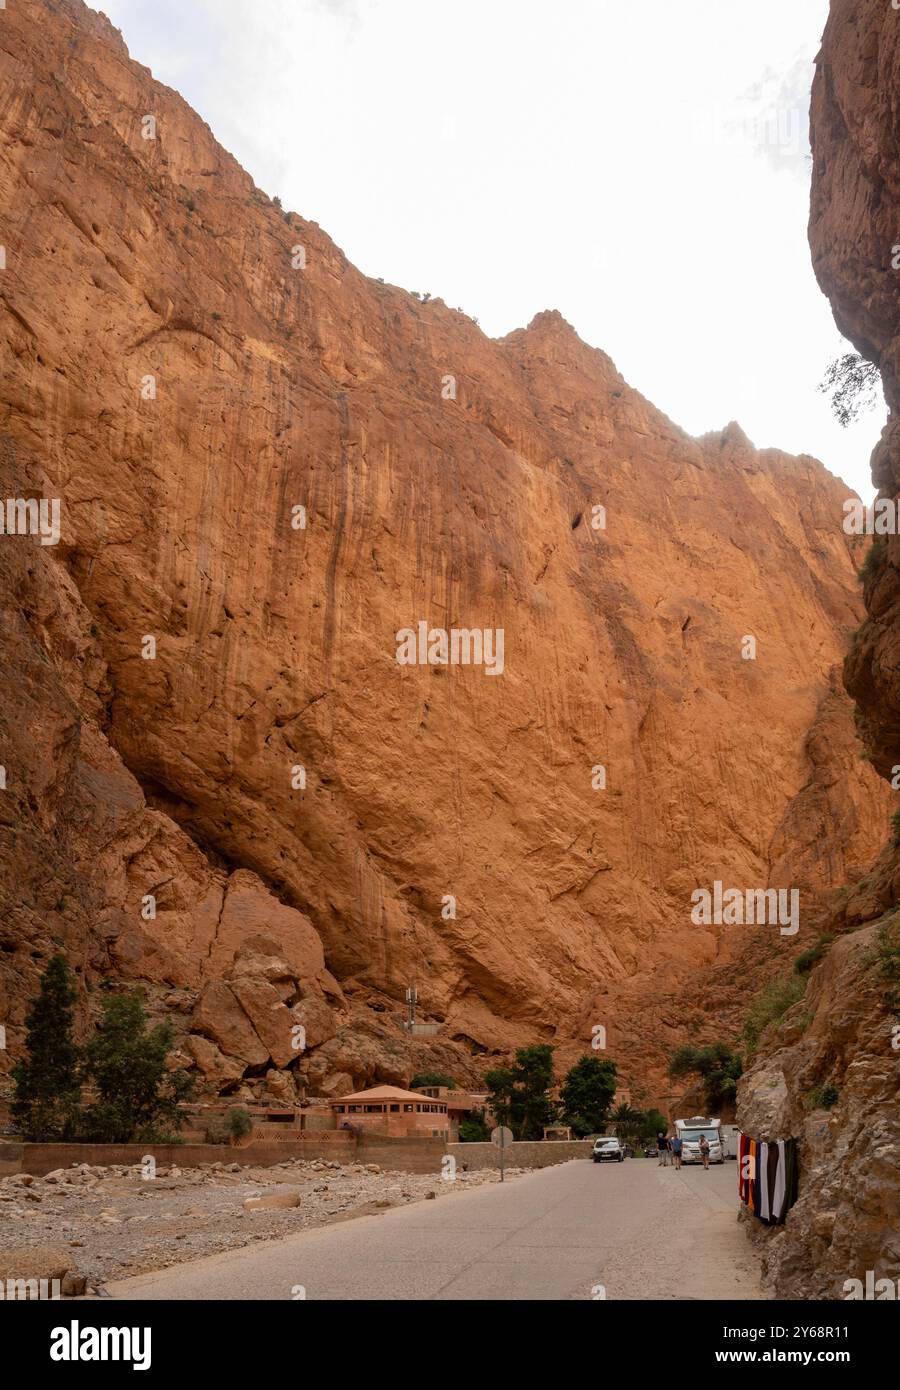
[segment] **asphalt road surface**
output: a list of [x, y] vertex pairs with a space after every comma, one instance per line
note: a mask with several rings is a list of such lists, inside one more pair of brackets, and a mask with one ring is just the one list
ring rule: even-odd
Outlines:
[[578, 1160], [492, 1184], [271, 1241], [108, 1284], [109, 1293], [116, 1299], [335, 1300], [521, 1300], [762, 1299], [756, 1255], [737, 1221], [736, 1166], [733, 1161], [709, 1170], [660, 1168], [654, 1158], [599, 1164]]

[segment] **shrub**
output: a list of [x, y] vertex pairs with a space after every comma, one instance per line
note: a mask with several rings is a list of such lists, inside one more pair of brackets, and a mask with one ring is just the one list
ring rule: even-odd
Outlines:
[[742, 1073], [742, 1058], [725, 1044], [720, 1042], [701, 1047], [683, 1046], [674, 1053], [669, 1066], [669, 1075], [674, 1079], [693, 1072], [702, 1078], [705, 1104], [710, 1114], [714, 1114], [725, 1105], [733, 1105], [735, 1100], [737, 1081]]
[[207, 1144], [224, 1144], [228, 1142], [229, 1134], [224, 1117], [220, 1114], [213, 1114], [206, 1122], [204, 1129], [204, 1139]]
[[252, 1131], [253, 1122], [248, 1110], [236, 1106], [229, 1109], [225, 1118], [228, 1131], [232, 1139], [236, 1141], [247, 1136]]
[[800, 954], [794, 961], [794, 971], [798, 974], [807, 974], [827, 953], [829, 947], [834, 938], [829, 934], [824, 934], [809, 948]]
[[874, 955], [879, 977], [887, 986], [884, 997], [885, 1006], [892, 1012], [900, 1012], [900, 941], [896, 940], [892, 930], [898, 919], [895, 913], [880, 927], [877, 934]]
[[472, 1111], [468, 1118], [460, 1123], [459, 1130], [459, 1141], [464, 1142], [484, 1142], [490, 1140], [490, 1132], [485, 1122], [484, 1111]]
[[425, 1087], [442, 1087], [450, 1089], [455, 1089], [455, 1080], [447, 1074], [426, 1072], [415, 1075], [410, 1083], [410, 1090]]
[[811, 1108], [816, 1109], [820, 1108], [831, 1109], [837, 1102], [839, 1098], [839, 1090], [831, 1083], [826, 1083], [812, 1089], [807, 1096]]
[[[887, 543], [884, 535], [877, 535], [865, 554], [865, 558], [857, 572], [857, 580], [862, 584], [871, 579], [880, 570], [887, 557]], [[865, 626], [863, 622], [856, 632], [861, 632]]]
[[771, 982], [755, 995], [749, 1010], [742, 1035], [750, 1052], [754, 1052], [764, 1031], [783, 1017], [791, 1007], [803, 997], [806, 989], [806, 981], [799, 975], [793, 973]]

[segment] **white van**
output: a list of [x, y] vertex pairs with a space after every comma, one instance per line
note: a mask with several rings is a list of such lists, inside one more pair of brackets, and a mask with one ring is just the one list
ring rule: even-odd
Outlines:
[[720, 1125], [720, 1135], [725, 1159], [737, 1159], [738, 1154], [740, 1131], [739, 1126], [732, 1124]]
[[720, 1134], [721, 1122], [717, 1119], [708, 1119], [702, 1116], [695, 1116], [688, 1119], [678, 1119], [674, 1121], [677, 1137], [682, 1139], [682, 1161], [684, 1165], [702, 1162], [699, 1146], [700, 1137], [704, 1135], [710, 1145], [709, 1156], [710, 1163], [724, 1163], [725, 1154]]

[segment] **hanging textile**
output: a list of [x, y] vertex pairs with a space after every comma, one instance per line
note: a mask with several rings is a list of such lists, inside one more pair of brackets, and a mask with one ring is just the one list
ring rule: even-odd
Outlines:
[[799, 1165], [796, 1139], [759, 1141], [741, 1133], [738, 1152], [740, 1169], [738, 1176], [739, 1199], [757, 1218], [766, 1224], [781, 1224], [797, 1198], [799, 1186]]
[[744, 1205], [748, 1205], [750, 1140], [748, 1136], [740, 1132], [738, 1151], [738, 1182], [739, 1200]]
[[768, 1157], [770, 1145], [764, 1141], [759, 1145], [758, 1164], [758, 1175], [759, 1197], [757, 1208], [757, 1214], [762, 1221], [768, 1223], [770, 1215], [770, 1198], [768, 1180]]
[[780, 1140], [770, 1146], [769, 1175], [770, 1199], [770, 1221], [774, 1224], [778, 1222], [784, 1209], [784, 1199], [786, 1188], [786, 1166], [785, 1141]]

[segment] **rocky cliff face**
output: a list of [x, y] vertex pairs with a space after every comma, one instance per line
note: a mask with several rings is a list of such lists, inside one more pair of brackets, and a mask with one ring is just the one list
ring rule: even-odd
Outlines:
[[[664, 1044], [722, 1035], [737, 1022], [757, 980], [803, 942], [776, 929], [693, 925], [690, 894], [698, 887], [798, 887], [807, 913], [883, 843], [890, 796], [860, 755], [837, 669], [861, 612], [850, 544], [840, 528], [846, 489], [813, 459], [754, 448], [737, 427], [694, 440], [655, 409], [553, 311], [497, 342], [462, 313], [360, 275], [317, 226], [272, 204], [181, 99], [129, 58], [119, 34], [78, 0], [18, 0], [0, 18], [1, 135], [6, 268], [1, 274], [3, 496], [61, 499], [60, 544], [0, 536], [6, 639], [4, 668], [0, 1002], [12, 1057], [21, 1043], [24, 1002], [54, 941], [62, 941], [87, 987], [108, 976], [146, 982], [155, 1006], [179, 1019], [184, 1051], [216, 1086], [329, 1091], [434, 1065], [474, 1081], [482, 1056], [541, 1039], [577, 1055], [600, 1024], [627, 1078], [661, 1085]], [[445, 664], [438, 635], [484, 630], [482, 664]], [[399, 1026], [408, 982], [437, 1036], [410, 1041]], [[398, 634], [423, 624], [436, 662], [400, 664]]]
[[[840, 894], [821, 922], [823, 933], [837, 936], [824, 961], [813, 973], [805, 996], [766, 1039], [762, 1057], [742, 1087], [740, 1119], [762, 1137], [799, 1134], [804, 1177], [799, 1201], [782, 1231], [763, 1237], [765, 1265], [776, 1292], [783, 1297], [844, 1298], [846, 1280], [900, 1279], [897, 1219], [900, 1208], [900, 1118], [898, 1114], [900, 927], [900, 836], [895, 835], [868, 873]], [[896, 498], [900, 492], [900, 433], [898, 423], [900, 368], [900, 13], [888, 6], [873, 6], [861, 0], [833, 0], [818, 62], [812, 100], [813, 183], [810, 238], [815, 268], [840, 328], [864, 356], [879, 366], [891, 415], [871, 462], [880, 497]], [[859, 727], [872, 763], [890, 784], [900, 761], [900, 541], [895, 534], [876, 541], [865, 584], [866, 620], [856, 635], [845, 666], [846, 685], [855, 700]]]

